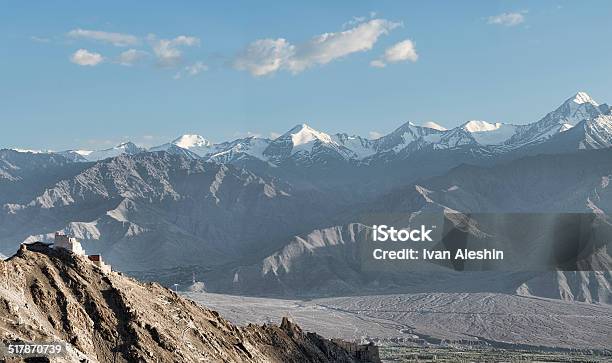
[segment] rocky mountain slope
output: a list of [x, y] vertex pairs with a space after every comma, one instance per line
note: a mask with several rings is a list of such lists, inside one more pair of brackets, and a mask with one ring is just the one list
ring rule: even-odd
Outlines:
[[86, 163], [73, 163], [61, 156], [56, 154], [43, 153], [21, 152], [5, 149], [1, 149], [0, 154], [0, 204], [11, 202], [15, 203], [24, 203], [43, 191], [46, 187], [66, 178], [73, 176], [88, 166]]
[[464, 212], [508, 213], [567, 212], [591, 212], [597, 209], [609, 213], [612, 200], [607, 181], [612, 173], [612, 148], [598, 150], [586, 150], [569, 154], [544, 154], [524, 157], [516, 160], [498, 163], [492, 166], [461, 165], [439, 176], [424, 179], [412, 184], [394, 190], [367, 207], [370, 213], [377, 212], [391, 213], [449, 209]]
[[116, 157], [93, 164], [78, 174], [50, 185], [29, 201], [18, 203], [6, 203], [0, 214], [0, 247], [7, 255], [14, 247], [14, 241], [48, 240], [56, 230], [62, 230], [83, 240], [88, 251], [103, 254], [114, 264], [125, 270], [134, 270], [208, 263], [218, 264], [275, 248], [278, 241], [300, 229], [315, 226], [322, 222], [335, 206], [326, 207], [322, 197], [312, 193], [302, 194], [293, 191], [291, 186], [278, 180], [258, 176], [251, 172], [228, 165], [211, 163], [161, 152]]
[[16, 255], [5, 261], [0, 261], [0, 341], [59, 341], [67, 343], [68, 353], [62, 359], [67, 362], [80, 361], [100, 362], [219, 361], [248, 362], [352, 362], [353, 358], [339, 346], [313, 333], [306, 333], [286, 319], [280, 327], [273, 325], [237, 327], [229, 323], [215, 312], [204, 308], [156, 284], [143, 284], [114, 272], [105, 274], [86, 259], [63, 250], [53, 250], [41, 244], [22, 246]]
[[[377, 291], [394, 292], [441, 291], [501, 292], [607, 304], [612, 303], [612, 263], [609, 253], [612, 221], [608, 218], [612, 207], [609, 179], [612, 174], [612, 149], [584, 151], [565, 155], [537, 155], [488, 167], [460, 166], [441, 176], [422, 180], [418, 183], [397, 189], [376, 201], [354, 206], [344, 215], [346, 224], [319, 228], [287, 240], [283, 247], [253, 264], [233, 266], [224, 275], [211, 273], [211, 288], [245, 294], [268, 294], [278, 296], [311, 296], [371, 293]], [[500, 271], [461, 273], [421, 264], [409, 271], [369, 270], [363, 250], [371, 245], [370, 225], [429, 216], [451, 215], [469, 219], [490, 237], [481, 237], [483, 244], [504, 249], [508, 255], [513, 251], [520, 257], [514, 263], [533, 261], [534, 271], [517, 267], [507, 255], [510, 265], [497, 264]], [[591, 260], [594, 271], [584, 268], [579, 272], [560, 267], [557, 271], [544, 268], [537, 256], [548, 256], [564, 246], [551, 228], [571, 223], [569, 214], [602, 217], [588, 231], [599, 236], [596, 243], [604, 245], [600, 255], [594, 255]], [[571, 230], [564, 230], [563, 237], [567, 239]], [[411, 279], [404, 278], [408, 272]]]

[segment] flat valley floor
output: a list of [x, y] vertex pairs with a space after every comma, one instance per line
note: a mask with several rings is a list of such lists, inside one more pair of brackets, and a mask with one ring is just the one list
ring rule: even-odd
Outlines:
[[391, 363], [418, 362], [420, 363], [429, 362], [443, 363], [500, 362], [556, 362], [560, 363], [593, 362], [608, 362], [612, 361], [612, 357], [599, 355], [586, 352], [544, 352], [509, 349], [500, 349], [482, 348], [464, 349], [457, 347], [452, 348], [422, 347], [381, 347], [380, 354], [383, 361]]
[[317, 332], [329, 338], [340, 338], [348, 340], [371, 340], [381, 346], [381, 354], [385, 361], [394, 362], [425, 361], [574, 361], [612, 361], [612, 306], [492, 293], [430, 293], [342, 297], [307, 300], [291, 300], [237, 296], [196, 292], [185, 292], [186, 297], [215, 310], [236, 324], [279, 322], [283, 316], [289, 316], [305, 330]]

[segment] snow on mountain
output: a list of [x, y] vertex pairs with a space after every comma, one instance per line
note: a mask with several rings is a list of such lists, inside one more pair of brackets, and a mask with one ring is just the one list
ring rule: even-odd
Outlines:
[[422, 127], [430, 128], [433, 129], [441, 131], [445, 131], [448, 129], [435, 122], [431, 121], [430, 121], [428, 122], [423, 123]]
[[41, 154], [45, 154], [52, 153], [52, 151], [46, 150], [25, 149], [19, 148], [13, 148], [10, 150], [13, 150], [17, 152], [24, 153]]
[[407, 122], [399, 127], [391, 133], [373, 141], [375, 148], [377, 152], [399, 151], [406, 147], [407, 145], [424, 137], [433, 135], [440, 136], [443, 132], [438, 130], [417, 126], [411, 122]]
[[289, 131], [289, 134], [293, 143], [294, 150], [297, 151], [300, 149], [311, 149], [313, 140], [319, 140], [325, 143], [331, 143], [332, 141], [331, 136], [325, 133], [316, 130], [305, 124], [302, 124], [295, 127]]
[[480, 132], [491, 131], [499, 129], [502, 125], [501, 123], [495, 123], [493, 124], [485, 121], [471, 120], [473, 121], [469, 121], [463, 125], [463, 127], [466, 131], [474, 133], [475, 132]]
[[[149, 151], [166, 151], [177, 154], [183, 153], [182, 150], [186, 150], [197, 155], [201, 157], [208, 155], [213, 144], [200, 135], [185, 134], [172, 141], [168, 143], [151, 148]], [[176, 150], [176, 147], [181, 148]]]
[[315, 130], [306, 124], [302, 124], [296, 126], [281, 137], [290, 138], [292, 145], [292, 154], [302, 151], [311, 152], [314, 145], [317, 141], [323, 143], [328, 144], [332, 144], [332, 138], [328, 134]]
[[475, 120], [465, 123], [462, 127], [465, 131], [470, 132], [472, 136], [479, 145], [498, 145], [502, 144], [511, 138], [516, 132], [516, 126], [514, 125], [499, 123], [491, 123], [484, 121], [478, 121]]
[[216, 144], [212, 147], [210, 152], [207, 156], [208, 160], [221, 163], [230, 163], [250, 157], [266, 161], [267, 159], [263, 154], [266, 148], [270, 145], [271, 141], [269, 139], [254, 137], [249, 137], [227, 142]]
[[199, 135], [189, 135], [187, 134], [180, 137], [173, 141], [173, 144], [183, 148], [188, 149], [200, 147], [210, 147], [212, 144], [201, 136]]
[[578, 92], [575, 96], [569, 99], [557, 109], [554, 113], [560, 119], [558, 123], [574, 125], [586, 119], [592, 119], [603, 113], [598, 104], [589, 95], [584, 92]]
[[434, 149], [445, 149], [468, 145], [494, 147], [496, 152], [502, 152], [518, 148], [530, 144], [543, 142], [560, 133], [567, 132], [583, 121], [600, 120], [596, 122], [590, 122], [586, 124], [587, 129], [579, 132], [585, 136], [580, 141], [583, 148], [605, 147], [612, 132], [607, 127], [607, 118], [603, 116], [612, 114], [612, 109], [606, 104], [599, 104], [595, 101], [585, 92], [578, 92], [553, 111], [537, 122], [524, 125], [516, 125], [498, 122], [492, 123], [485, 121], [475, 120], [469, 121], [455, 128], [448, 130], [439, 128], [437, 124], [428, 123], [423, 126], [418, 126], [411, 123], [406, 123], [391, 133], [373, 142], [377, 153], [407, 153], [421, 148], [430, 146]]
[[[274, 140], [254, 137], [250, 137], [214, 144], [199, 135], [189, 134], [183, 135], [172, 141], [152, 148], [147, 151], [164, 151], [174, 154], [183, 155], [195, 159], [200, 158], [221, 163], [230, 163], [254, 159], [276, 165], [289, 160], [302, 164], [327, 163], [333, 160], [349, 162], [405, 157], [418, 150], [429, 148], [436, 150], [469, 146], [477, 148], [493, 153], [500, 153], [526, 146], [532, 146], [549, 140], [559, 134], [569, 132], [583, 121], [595, 120], [601, 116], [612, 115], [612, 108], [606, 104], [599, 104], [584, 92], [578, 92], [540, 120], [529, 124], [519, 125], [497, 122], [493, 123], [480, 120], [472, 120], [449, 130], [434, 122], [426, 122], [421, 127], [410, 122], [402, 125], [392, 132], [375, 140], [342, 133], [332, 135], [316, 130], [305, 124], [298, 125]], [[113, 148], [95, 151], [83, 150], [70, 150], [57, 153], [73, 161], [78, 162], [99, 160], [124, 154], [136, 154], [147, 150], [130, 143], [125, 143]], [[609, 129], [605, 126], [608, 119], [604, 117], [597, 123], [590, 123], [580, 130], [572, 133], [572, 145], [582, 145], [586, 149], [593, 145], [607, 145]], [[31, 150], [14, 149], [23, 152], [38, 152]]]
[[133, 155], [146, 151], [146, 149], [138, 146], [131, 142], [127, 142], [119, 144], [115, 147], [103, 150], [94, 151], [85, 156], [88, 160], [93, 161], [102, 160], [107, 158], [114, 157], [124, 154]]
[[465, 130], [459, 127], [449, 130], [440, 130], [428, 127], [418, 126], [410, 122], [407, 122], [389, 134], [373, 141], [374, 147], [378, 154], [386, 156], [402, 152], [404, 154], [426, 147], [431, 147], [434, 149], [448, 149], [470, 144], [476, 144], [474, 138]]
[[506, 143], [515, 147], [542, 142], [557, 134], [568, 130], [579, 123], [584, 120], [591, 120], [610, 112], [609, 106], [605, 104], [600, 105], [584, 92], [579, 92], [568, 99], [556, 109], [545, 116], [540, 120], [530, 124], [518, 126], [516, 134]]
[[612, 147], [612, 115], [601, 115], [594, 119], [585, 120], [565, 131], [556, 135], [539, 147], [540, 151], [551, 153], [555, 153], [566, 152], [578, 149], [603, 149]]
[[86, 157], [94, 151], [86, 150], [68, 150], [66, 151], [62, 151], [57, 153], [71, 161], [76, 162], [85, 162], [89, 161]]
[[583, 121], [584, 133], [584, 140], [580, 140], [579, 149], [599, 149], [612, 147], [612, 115], [602, 115], [592, 120]]
[[300, 163], [312, 163], [316, 160], [325, 163], [333, 159], [338, 160], [346, 160], [354, 157], [355, 153], [348, 148], [336, 142], [330, 135], [316, 130], [305, 124], [296, 125], [296, 126], [270, 143], [263, 153], [263, 156], [267, 158], [271, 162], [277, 164], [290, 159]]
[[90, 150], [69, 150], [57, 153], [73, 161], [97, 161], [118, 156], [122, 154], [134, 155], [146, 151], [146, 149], [138, 146], [131, 142], [124, 142], [112, 148], [92, 151]]
[[581, 91], [577, 93], [574, 97], [572, 101], [577, 104], [580, 104], [589, 103], [595, 106], [600, 106], [586, 93]]
[[[305, 124], [298, 125], [274, 140], [251, 138], [242, 139], [209, 146], [206, 157], [213, 161], [228, 163], [250, 157], [277, 165], [287, 160], [291, 160], [302, 164], [325, 163], [331, 160], [352, 161], [369, 161], [377, 158], [387, 160], [391, 158], [404, 157], [420, 149], [429, 148], [436, 150], [463, 147], [489, 148], [490, 152], [500, 153], [515, 149], [526, 145], [545, 141], [558, 134], [570, 130], [582, 120], [592, 120], [601, 115], [611, 113], [610, 107], [605, 104], [600, 105], [584, 92], [579, 92], [567, 100], [563, 104], [540, 120], [531, 124], [519, 125], [497, 122], [493, 123], [480, 120], [472, 120], [454, 128], [447, 129], [434, 122], [428, 122], [420, 126], [407, 122], [392, 132], [376, 140], [372, 140], [344, 133], [332, 135], [316, 130]], [[586, 138], [583, 145], [606, 145], [601, 136], [595, 137], [589, 142]], [[607, 133], [605, 127], [596, 134]]]
[[339, 133], [332, 136], [333, 141], [342, 146], [345, 147], [353, 152], [352, 159], [363, 159], [372, 155], [375, 154], [376, 151], [373, 146], [374, 145], [373, 141], [359, 136], [349, 135], [345, 133]]

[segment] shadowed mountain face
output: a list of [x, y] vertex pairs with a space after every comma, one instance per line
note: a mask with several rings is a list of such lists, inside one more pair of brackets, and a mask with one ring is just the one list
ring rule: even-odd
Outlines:
[[421, 180], [414, 184], [396, 189], [369, 206], [371, 212], [413, 212], [421, 210], [440, 210], [447, 208], [463, 212], [486, 212], [491, 213], [514, 212], [591, 212], [597, 209], [608, 211], [611, 206], [612, 196], [608, 187], [608, 181], [612, 173], [612, 148], [603, 150], [583, 151], [570, 154], [542, 155], [531, 156], [508, 162], [502, 162], [492, 166], [461, 165], [440, 176]]
[[312, 228], [321, 223], [330, 210], [316, 194], [295, 194], [290, 185], [268, 178], [263, 178], [245, 170], [164, 153], [147, 153], [134, 156], [121, 156], [96, 163], [77, 174], [50, 185], [39, 194], [25, 203], [6, 203], [0, 216], [1, 246], [7, 256], [15, 248], [14, 241], [48, 240], [55, 230], [64, 230], [84, 240], [88, 251], [102, 253], [121, 269], [130, 270], [157, 268], [196, 264], [217, 264], [276, 248], [277, 240], [293, 234], [297, 230]]
[[[553, 253], [562, 246], [554, 234], [546, 234], [547, 229], [564, 222], [570, 212], [592, 215], [608, 215], [612, 206], [612, 195], [609, 188], [609, 179], [612, 174], [612, 149], [579, 152], [573, 154], [533, 156], [488, 167], [462, 165], [441, 176], [422, 180], [415, 184], [394, 190], [372, 202], [357, 205], [345, 215], [346, 224], [316, 229], [288, 240], [283, 248], [250, 265], [239, 265], [221, 273], [210, 273], [210, 288], [244, 294], [287, 296], [315, 296], [328, 295], [439, 291], [501, 292], [544, 296], [558, 299], [605, 303], [612, 303], [612, 296], [609, 251], [596, 257], [599, 271], [535, 271], [512, 272], [508, 265], [503, 271], [473, 272], [460, 272], [423, 265], [421, 269], [394, 271], [370, 271], [360, 250], [372, 243], [369, 226], [429, 213], [443, 215], [450, 213], [473, 221], [485, 233], [498, 230], [502, 235], [490, 237], [486, 244], [503, 248], [501, 237], [510, 243], [525, 246], [513, 248], [524, 254], [524, 258], [515, 260], [523, 262]], [[602, 222], [607, 225], [610, 221], [603, 217]], [[602, 227], [599, 231], [610, 230]]]
[[55, 183], [64, 178], [72, 176], [87, 168], [88, 164], [84, 163], [73, 163], [58, 154], [32, 153], [19, 152], [12, 150], [2, 149], [0, 152], [0, 191], [0, 204], [12, 202], [23, 203], [28, 201], [43, 191], [47, 186]]
[[273, 325], [236, 327], [225, 320], [216, 312], [202, 307], [157, 284], [143, 284], [114, 272], [104, 273], [84, 257], [74, 255], [62, 250], [52, 250], [41, 244], [22, 247], [16, 255], [6, 261], [0, 261], [0, 341], [60, 341], [66, 344], [66, 353], [59, 361], [142, 362], [185, 362], [208, 361], [257, 362], [353, 362], [353, 358], [336, 344], [313, 333], [306, 333], [286, 319], [280, 327]]

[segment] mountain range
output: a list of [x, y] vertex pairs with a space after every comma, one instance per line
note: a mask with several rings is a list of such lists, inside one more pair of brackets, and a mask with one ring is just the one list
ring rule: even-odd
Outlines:
[[609, 133], [612, 127], [612, 108], [606, 104], [599, 104], [584, 92], [578, 92], [542, 118], [532, 123], [517, 125], [506, 123], [473, 120], [448, 130], [434, 123], [418, 126], [408, 121], [389, 134], [373, 140], [345, 133], [330, 135], [312, 128], [306, 124], [297, 125], [275, 139], [261, 138], [253, 136], [215, 144], [199, 135], [183, 135], [170, 142], [147, 149], [130, 142], [126, 142], [112, 148], [101, 150], [69, 150], [56, 153], [74, 161], [97, 161], [122, 154], [132, 155], [148, 151], [162, 151], [223, 163], [243, 163], [245, 159], [255, 159], [275, 166], [290, 162], [303, 165], [320, 165], [339, 161], [357, 163], [370, 163], [408, 157], [412, 153], [422, 149], [434, 149], [473, 148], [484, 154], [497, 154], [545, 143], [573, 143], [572, 148], [585, 149], [608, 147], [612, 145]]
[[[453, 213], [466, 221], [474, 213], [579, 213], [609, 215], [612, 204], [609, 181], [612, 176], [612, 109], [596, 102], [581, 91], [536, 122], [520, 125], [471, 121], [449, 130], [432, 123], [422, 127], [407, 122], [389, 134], [374, 140], [347, 134], [330, 135], [300, 124], [274, 140], [251, 137], [215, 144], [198, 135], [184, 135], [169, 143], [146, 149], [127, 142], [111, 149], [95, 151], [76, 150], [39, 153], [0, 149], [0, 253], [11, 257], [19, 242], [50, 241], [58, 229], [81, 239], [88, 253], [100, 253], [118, 269], [144, 278], [187, 287], [193, 273], [198, 274], [211, 291], [259, 295], [330, 295], [398, 291], [454, 290], [459, 291], [489, 291], [526, 294], [590, 302], [611, 303], [612, 268], [595, 271], [560, 271], [551, 275], [535, 272], [530, 273], [486, 272], [476, 279], [472, 274], [441, 270], [439, 274], [414, 273], [409, 281], [402, 275], [366, 271], [357, 254], [373, 216], [439, 214]], [[603, 255], [603, 267], [611, 263]], [[525, 241], [535, 247], [539, 240]], [[540, 252], [547, 252], [547, 245], [541, 245]]]

